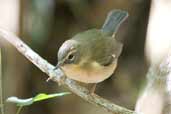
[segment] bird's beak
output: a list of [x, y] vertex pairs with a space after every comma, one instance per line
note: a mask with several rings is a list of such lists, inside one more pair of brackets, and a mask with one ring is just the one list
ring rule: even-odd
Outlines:
[[53, 70], [55, 70], [59, 68], [58, 63]]
[[63, 63], [61, 62], [57, 62], [59, 63], [55, 66], [54, 70], [61, 68], [59, 67], [63, 65]]

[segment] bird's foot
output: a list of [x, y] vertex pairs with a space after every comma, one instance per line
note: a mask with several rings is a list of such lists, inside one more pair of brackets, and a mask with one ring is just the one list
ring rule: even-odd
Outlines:
[[96, 85], [98, 84], [95, 83], [90, 85], [90, 89], [89, 90], [91, 95], [94, 95], [95, 93]]
[[50, 80], [55, 81], [57, 81], [59, 86], [63, 84], [66, 78], [65, 76], [61, 76], [59, 80], [59, 77], [53, 76], [51, 76], [45, 81], [49, 82]]
[[50, 72], [50, 77], [46, 80], [47, 82], [51, 80], [56, 81], [57, 81], [59, 86], [63, 84], [66, 78], [66, 77], [62, 71], [55, 70], [55, 72], [53, 71], [54, 72]]

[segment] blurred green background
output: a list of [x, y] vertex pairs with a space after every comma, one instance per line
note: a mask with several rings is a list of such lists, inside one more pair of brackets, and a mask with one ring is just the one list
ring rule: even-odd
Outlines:
[[[144, 55], [144, 45], [150, 5], [150, 0], [19, 0], [20, 13], [19, 18], [19, 35], [22, 39], [25, 42], [34, 50], [44, 58], [54, 65], [57, 63], [57, 51], [62, 43], [77, 33], [92, 28], [99, 28], [102, 26], [108, 12], [113, 9], [121, 9], [129, 12], [129, 17], [122, 25], [117, 34], [117, 39], [124, 43], [124, 48], [121, 56], [119, 59], [118, 67], [113, 76], [103, 82], [98, 84], [96, 89], [96, 93], [101, 96], [117, 104], [128, 108], [133, 109], [140, 92], [142, 89], [145, 78], [145, 74], [147, 70], [147, 64]], [[21, 98], [26, 98], [34, 96], [38, 93], [52, 93], [64, 91], [70, 91], [65, 88], [59, 86], [53, 82], [46, 82], [47, 76], [32, 64], [11, 46], [5, 44], [3, 50], [3, 79], [4, 93], [5, 99], [10, 96], [17, 96]], [[25, 108], [21, 113], [24, 114], [105, 114], [110, 113], [105, 111], [102, 109], [86, 102], [74, 94], [37, 103]], [[14, 104], [5, 103], [5, 110], [6, 114], [15, 114], [16, 108]]]

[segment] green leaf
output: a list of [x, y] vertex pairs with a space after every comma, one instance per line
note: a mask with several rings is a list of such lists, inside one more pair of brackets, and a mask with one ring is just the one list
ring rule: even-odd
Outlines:
[[65, 92], [61, 93], [49, 94], [50, 95], [43, 93], [41, 93], [34, 97], [33, 100], [35, 102], [44, 100], [56, 97], [58, 97], [66, 95], [71, 94], [70, 92]]
[[14, 103], [18, 106], [27, 106], [33, 104], [35, 102], [36, 102], [48, 99], [56, 97], [58, 97], [66, 95], [71, 94], [70, 92], [65, 92], [61, 93], [47, 94], [43, 93], [39, 94], [32, 98], [24, 99], [20, 99], [14, 96], [7, 98], [7, 100], [5, 101]]

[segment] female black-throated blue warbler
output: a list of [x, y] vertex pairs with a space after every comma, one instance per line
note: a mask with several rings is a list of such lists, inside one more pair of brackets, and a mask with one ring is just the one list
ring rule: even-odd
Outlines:
[[68, 40], [63, 43], [58, 52], [58, 62], [57, 67], [61, 69], [65, 74], [68, 77], [74, 80], [85, 83], [97, 83], [102, 81], [106, 79], [111, 76], [115, 69], [117, 65], [117, 61], [120, 54], [122, 50], [123, 45], [114, 38], [117, 31], [121, 23], [128, 17], [128, 13], [126, 11], [118, 10], [112, 10], [108, 15], [106, 20], [104, 24], [101, 29], [92, 29], [76, 34], [75, 36]]

